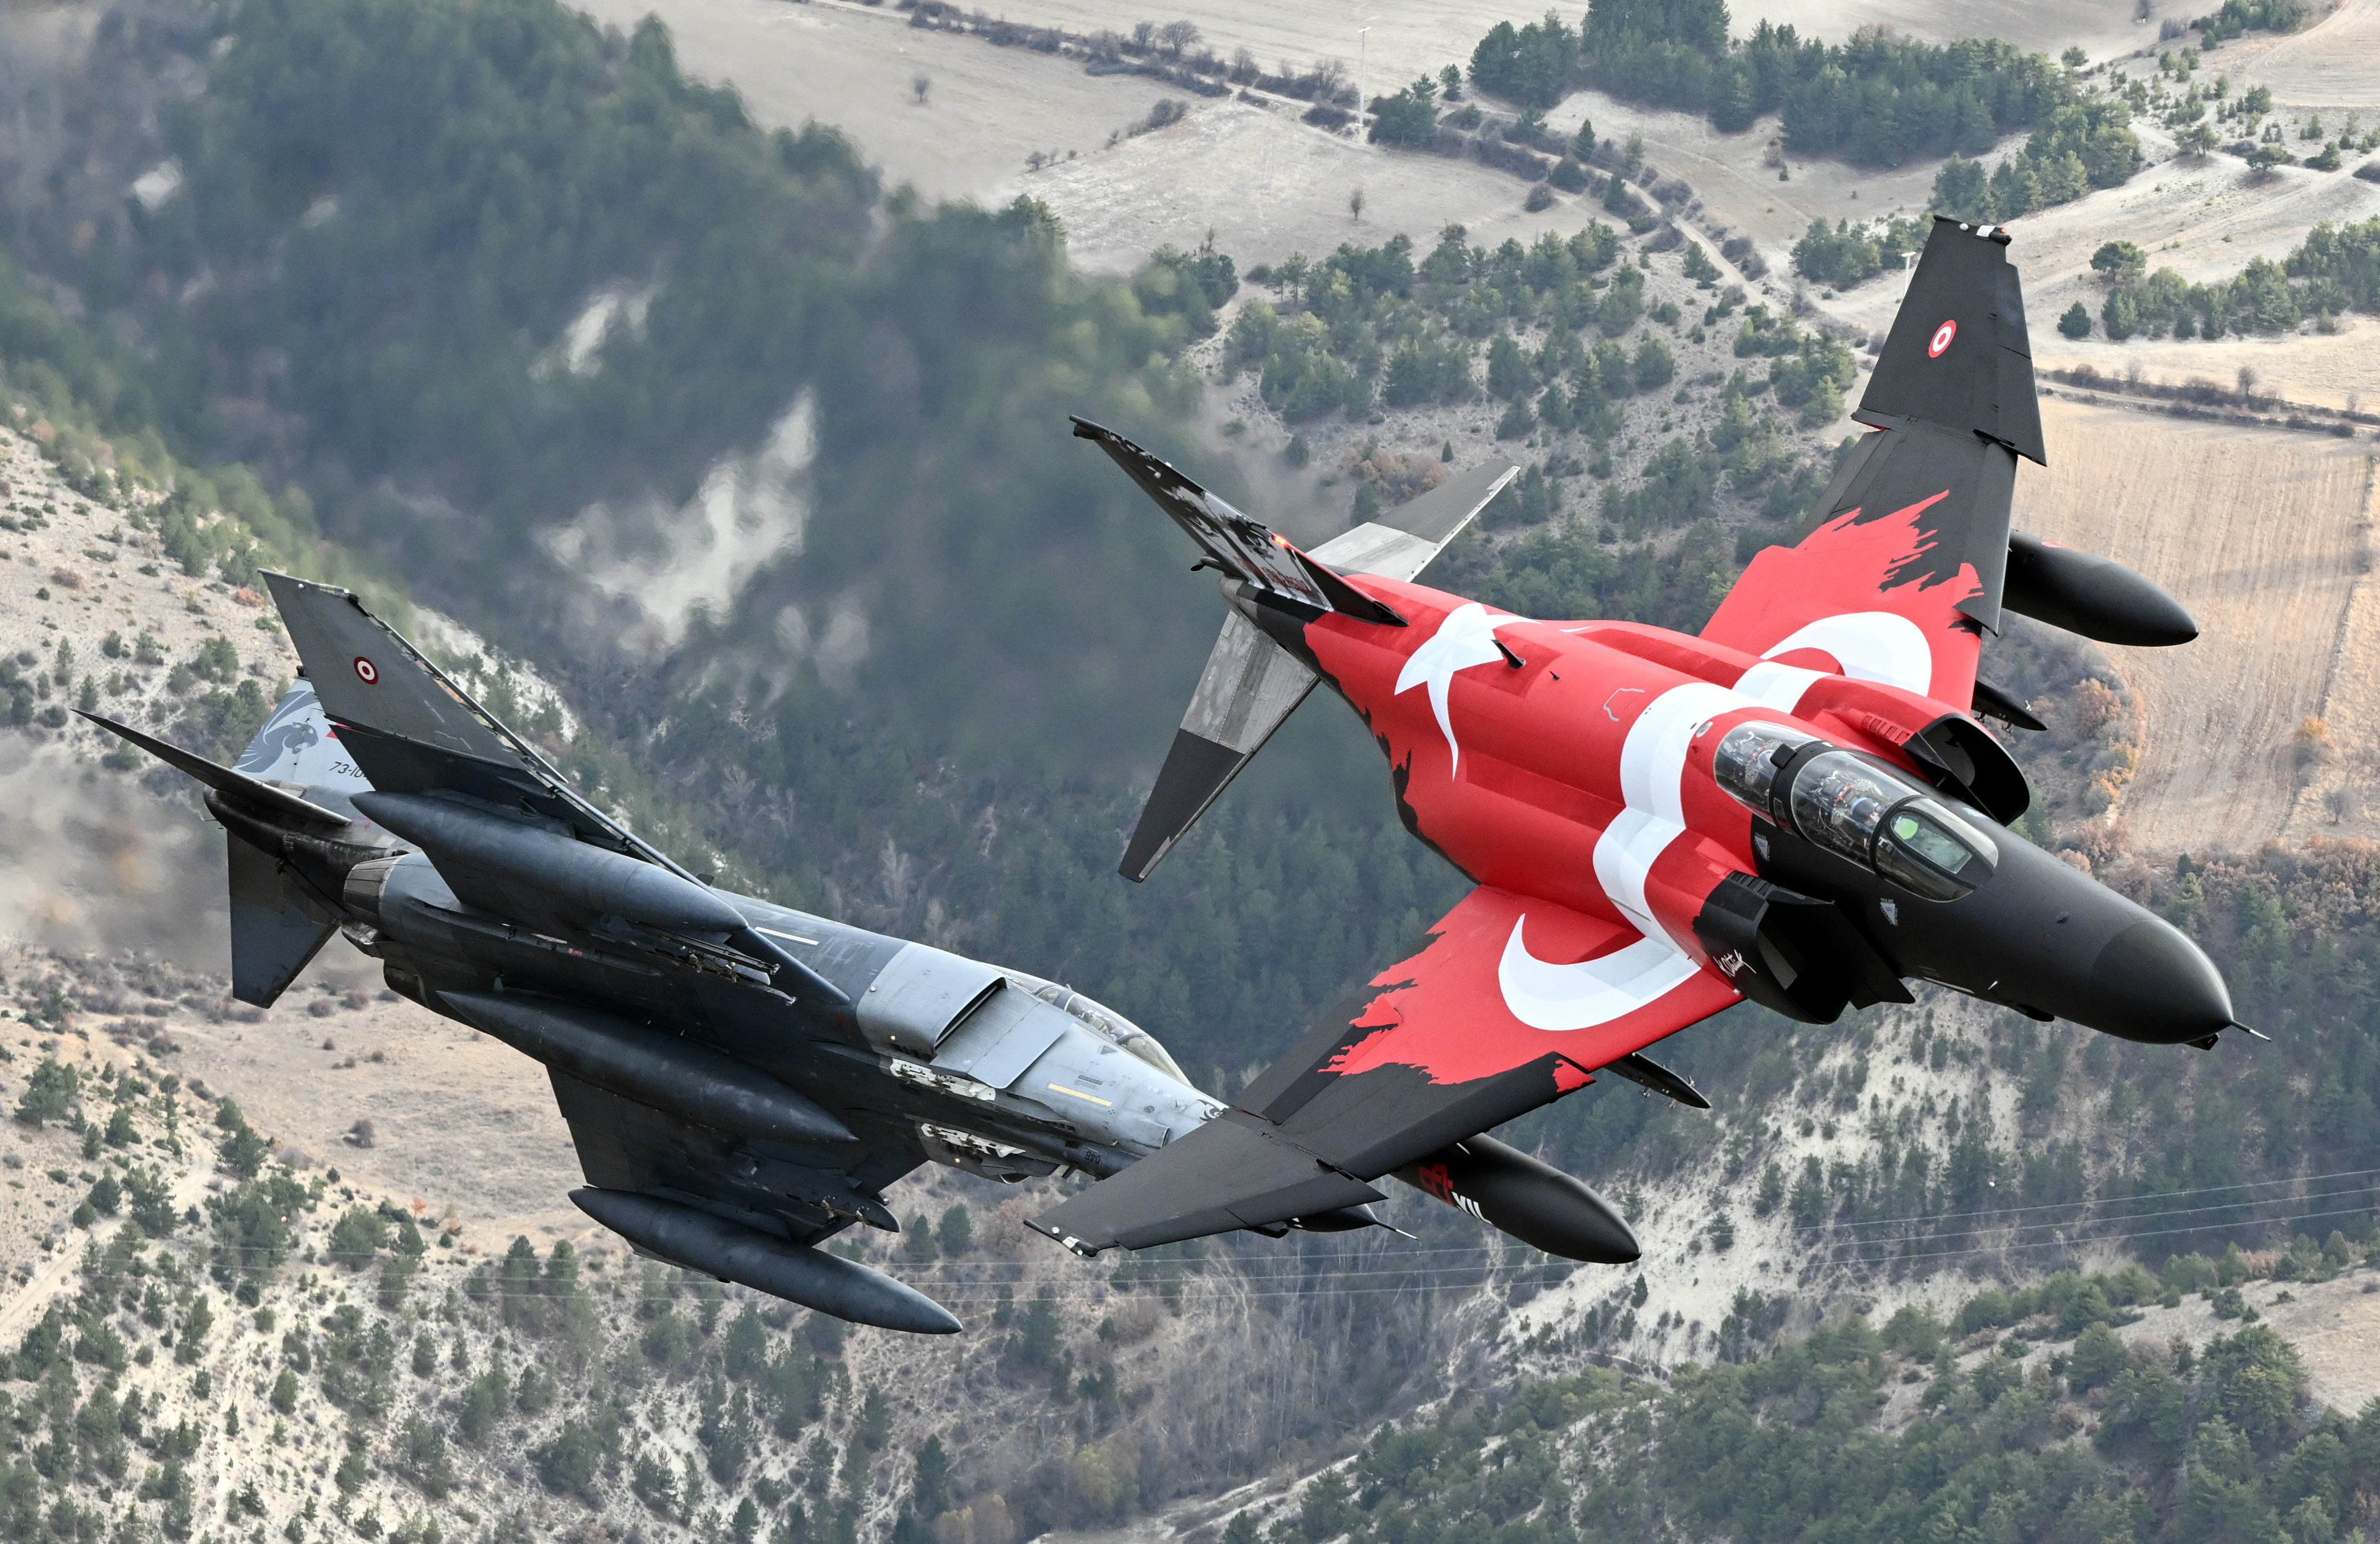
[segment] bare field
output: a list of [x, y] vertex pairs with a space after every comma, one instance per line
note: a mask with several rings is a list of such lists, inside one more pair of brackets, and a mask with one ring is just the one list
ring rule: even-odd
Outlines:
[[[813, 118], [844, 128], [888, 176], [936, 197], [1039, 197], [1065, 220], [1075, 261], [1093, 272], [1127, 272], [1160, 243], [1195, 244], [1208, 231], [1245, 266], [1403, 231], [1419, 242], [1453, 222], [1488, 244], [1582, 221], [1592, 212], [1565, 200], [1537, 217], [1523, 213], [1521, 182], [1476, 164], [1383, 151], [1298, 122], [1292, 109], [1192, 100], [1188, 120], [1157, 135], [1108, 142], [1171, 90], [1130, 76], [1091, 78], [1075, 62], [906, 26], [900, 12], [832, 0], [581, 0], [597, 18], [628, 27], [650, 10], [670, 25], [690, 71], [735, 87], [763, 123], [795, 125]], [[2234, 272], [2252, 254], [2278, 256], [2318, 218], [2354, 219], [2380, 209], [2380, 186], [2297, 170], [2252, 183], [2237, 162], [2220, 156], [2198, 167], [2169, 160], [2126, 185], [2025, 221], [2033, 304], [2049, 317], [2088, 288], [2087, 256], [2113, 233], [2129, 236], [2193, 278]], [[1590, 117], [1603, 138], [1642, 137], [1653, 164], [1693, 184], [1709, 219], [1753, 236], [1777, 274], [1771, 292], [1791, 290], [1788, 250], [1814, 219], [1860, 218], [1924, 207], [1937, 164], [1878, 170], [1779, 157], [1773, 116], [1739, 134], [1720, 135], [1705, 119], [1579, 91], [1548, 115], [1565, 136]], [[1372, 21], [1366, 84], [1375, 91], [1467, 57], [1475, 39], [1497, 21], [1535, 19], [1529, 8], [1443, 4], [1377, 20], [1357, 7], [1271, 7], [1200, 0], [1145, 18], [1189, 18], [1220, 52], [1248, 48], [1266, 69], [1302, 68], [1327, 57], [1357, 67], [1356, 29]], [[1994, 0], [1946, 6], [1839, 0], [1777, 18], [1828, 38], [1875, 23], [1922, 36], [1999, 35], [2041, 49], [2079, 42], [2096, 57], [2152, 41], [2120, 2], [2051, 11]], [[1025, 0], [1002, 15], [1086, 33], [1145, 19], [1076, 0]], [[1889, 281], [1876, 281], [1822, 308], [1846, 321], [1878, 326], [1899, 297]], [[2322, 37], [2350, 36], [2378, 0], [2357, 0], [2313, 30], [2275, 46], [2320, 49]], [[2152, 125], [2143, 138], [2154, 158], [2172, 150]], [[1027, 155], [1056, 154], [1056, 167], [1028, 174]], [[1365, 190], [1366, 218], [1349, 219], [1349, 194]], [[2226, 66], [2256, 57], [2243, 43], [2223, 53]], [[932, 81], [923, 106], [912, 88], [919, 75]]]
[[[1014, 0], [997, 12], [1016, 22], [1057, 26], [1086, 34], [1107, 29], [1128, 32], [1135, 22], [1188, 19], [1200, 29], [1204, 45], [1226, 55], [1247, 47], [1269, 72], [1285, 62], [1301, 70], [1318, 59], [1338, 58], [1353, 72], [1364, 63], [1370, 92], [1397, 89], [1416, 75], [1467, 62], [1480, 38], [1500, 20], [1524, 25], [1540, 19], [1548, 7], [1531, 0], [1424, 0], [1400, 8], [1345, 3], [1282, 6], [1239, 0], [1154, 0], [1143, 9], [1087, 0]], [[1795, 26], [1802, 35], [1840, 43], [1862, 27], [1878, 26], [1935, 42], [1972, 36], [2002, 37], [2029, 50], [2057, 51], [2078, 43], [2095, 59], [2150, 46], [2155, 41], [2156, 22], [2136, 22], [2128, 0], [2086, 0], [2053, 7], [2012, 0], [1827, 0], [1790, 5], [1771, 0], [1730, 6], [1732, 29], [1741, 37], [1765, 19]], [[1562, 20], [1575, 26], [1579, 6], [1560, 6]]]
[[2270, 87], [2279, 102], [2318, 108], [2380, 106], [2380, 75], [2373, 62], [2380, 57], [2380, 0], [2345, 0], [2319, 22], [2294, 34], [2277, 39], [2252, 34], [2226, 46], [2211, 57], [2208, 66]]
[[[2170, 267], [2192, 283], [2230, 278], [2254, 258], [2283, 259], [2320, 220], [2342, 225], [2380, 215], [2380, 186], [2347, 176], [2289, 168], [2260, 180], [2235, 160], [2218, 155], [2200, 164], [2176, 159], [2150, 167], [2126, 185], [2035, 213], [2013, 224], [2010, 256], [2022, 271], [2034, 359], [2043, 365], [2068, 366], [2086, 361], [2118, 375], [2137, 361], [2151, 374], [2180, 379], [2192, 372], [2228, 380], [2240, 363], [2286, 357], [2276, 368], [2311, 391], [2329, 383], [2333, 403], [2375, 376], [2373, 333], [2352, 328], [2334, 337], [2287, 335], [2181, 342], [2138, 339], [2114, 344], [2095, 329], [2107, 290], [2088, 266], [2091, 256], [2108, 239], [2129, 239], [2149, 250], [2152, 267]], [[1815, 298], [1821, 311], [1874, 331], [1888, 326], [1908, 286], [1905, 274], [1887, 273], [1833, 299]], [[2058, 315], [2079, 299], [2094, 316], [2095, 334], [2078, 343], [2056, 331]]]
[[[2380, 1392], [2380, 1279], [2365, 1268], [2323, 1283], [2252, 1282], [2241, 1288], [2242, 1298], [2278, 1333], [2298, 1346], [2306, 1366], [2309, 1396], [2315, 1402], [2353, 1418]], [[2150, 1306], [2136, 1323], [2121, 1332], [2128, 1342], [2162, 1347], [2178, 1335], [2202, 1346], [2215, 1337], [2238, 1332], [2239, 1322], [2217, 1319], [2204, 1296], [2192, 1296], [2173, 1309]]]
[[[1536, 214], [1524, 211], [1524, 183], [1475, 163], [1390, 153], [1304, 125], [1287, 112], [1230, 101], [1201, 105], [1183, 121], [1119, 148], [1015, 180], [1000, 190], [1028, 192], [1056, 210], [1068, 230], [1070, 254], [1091, 271], [1129, 272], [1163, 242], [1195, 247], [1210, 229], [1219, 246], [1245, 266], [1279, 261], [1298, 250], [1322, 256], [1347, 240], [1373, 246], [1401, 232], [1427, 250], [1445, 224], [1463, 224], [1473, 241], [1493, 247], [1509, 236], [1529, 242], [1542, 230], [1574, 231], [1600, 213], [1592, 204], [1563, 198]], [[1360, 187], [1366, 199], [1361, 220], [1350, 217], [1349, 195]]]
[[2108, 649], [2142, 700], [2147, 722], [2140, 768], [2120, 808], [2134, 846], [2148, 855], [2215, 847], [2244, 852], [2285, 833], [2298, 800], [2293, 738], [2303, 719], [2324, 711], [2333, 656], [2363, 566], [2369, 443], [2202, 424], [2052, 398], [2042, 404], [2051, 467], [2020, 473], [2015, 522], [2019, 529], [2129, 564], [2171, 590], [2200, 621], [2201, 638], [2178, 650]]
[[2341, 624], [2325, 699], [2319, 711], [2325, 726], [2323, 735], [2306, 747], [2301, 786], [2287, 835], [2298, 843], [2326, 835], [2380, 839], [2380, 590], [2371, 574], [2373, 521], [2380, 518], [2380, 455], [2367, 462], [2363, 507], [2358, 529], [2363, 543], [2362, 574]]
[[[765, 0], [580, 0], [579, 7], [601, 22], [626, 29], [656, 14], [671, 30], [682, 65], [693, 76], [735, 88], [760, 123], [796, 127], [810, 119], [845, 130], [891, 183], [908, 182], [933, 198], [983, 197], [1022, 173], [1030, 152], [1094, 154], [1117, 131], [1143, 116], [1170, 89], [1133, 76], [1091, 78], [1077, 64], [1018, 49], [1000, 49], [975, 38], [909, 28], [904, 13], [861, 6]], [[917, 103], [913, 82], [921, 73], [931, 81], [924, 104]]]
[[2149, 381], [2178, 383], [2202, 378], [2228, 387], [2234, 385], [2242, 368], [2254, 371], [2258, 393], [2289, 401], [2335, 407], [2380, 407], [2380, 327], [2369, 317], [2341, 318], [2338, 335], [2323, 335], [2308, 331], [2272, 336], [2228, 337], [2216, 342], [2162, 340], [2071, 344], [2052, 333], [2053, 347], [2036, 342], [2034, 359], [2040, 367], [2068, 369], [2087, 364], [2108, 375], [2120, 375], [2137, 367]]
[[[591, 1223], [566, 1200], [566, 1191], [583, 1182], [573, 1148], [541, 1067], [504, 1045], [401, 999], [314, 1018], [309, 1009], [354, 989], [374, 999], [381, 990], [377, 966], [335, 939], [308, 974], [261, 1022], [175, 1025], [183, 1050], [170, 1061], [174, 1069], [237, 1100], [258, 1130], [322, 1163], [334, 1164], [357, 1187], [401, 1199], [421, 1198], [433, 1216], [452, 1213], [466, 1222], [466, 1241], [500, 1246], [517, 1232], [543, 1239], [591, 1231]], [[374, 1127], [370, 1148], [346, 1140], [357, 1122], [366, 1120]]]

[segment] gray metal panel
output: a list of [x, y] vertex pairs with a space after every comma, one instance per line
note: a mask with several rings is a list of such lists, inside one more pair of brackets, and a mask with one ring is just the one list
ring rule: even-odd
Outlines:
[[1061, 1112], [1087, 1129], [1107, 1131], [1150, 1150], [1167, 1145], [1172, 1134], [1167, 1125], [1143, 1105], [1153, 1103], [1146, 1082], [1154, 1069], [1107, 1042], [1087, 1033], [1056, 1041], [1016, 1079], [1013, 1093]]
[[1309, 556], [1342, 573], [1356, 573], [1404, 581], [1413, 579], [1517, 475], [1518, 468], [1509, 463], [1492, 462], [1463, 472], [1438, 487], [1382, 514], [1378, 520], [1360, 525], [1313, 550]]
[[962, 1073], [993, 1088], [1006, 1089], [1039, 1057], [1073, 1027], [1069, 1016], [1016, 990], [1002, 991], [972, 1015], [939, 1049], [933, 1062], [937, 1068]]
[[1342, 574], [1355, 574], [1404, 579], [1420, 571], [1439, 550], [1438, 546], [1416, 536], [1372, 521], [1355, 526], [1316, 549], [1310, 555]]
[[1302, 701], [1316, 682], [1315, 673], [1260, 631], [1236, 610], [1227, 614], [1181, 726], [1204, 739], [1245, 755], [1252, 754]]
[[857, 1015], [862, 1028], [873, 1039], [916, 1055], [930, 1055], [963, 1017], [1005, 986], [1004, 977], [993, 967], [911, 942], [894, 954], [857, 1000]]

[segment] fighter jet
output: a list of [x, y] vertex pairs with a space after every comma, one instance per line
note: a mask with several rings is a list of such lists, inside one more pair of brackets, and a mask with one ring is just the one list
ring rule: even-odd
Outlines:
[[1318, 682], [1353, 707], [1386, 758], [1403, 824], [1476, 883], [1413, 956], [1388, 967], [1208, 1124], [1034, 1221], [1077, 1253], [1151, 1245], [1381, 1199], [1376, 1182], [1396, 1175], [1553, 1252], [1585, 1259], [1634, 1258], [1626, 1223], [1585, 1186], [1481, 1135], [1609, 1071], [1692, 1103], [1701, 1098], [1642, 1049], [1742, 1000], [1805, 1024], [1831, 1023], [1848, 1007], [1912, 1001], [1907, 981], [1926, 980], [2045, 1021], [2058, 1017], [2131, 1040], [2210, 1047], [2237, 1022], [2223, 979], [2190, 939], [2011, 831], [2030, 797], [2025, 776], [1974, 713], [2038, 730], [2028, 711], [1976, 676], [1982, 642], [2011, 611], [2107, 642], [2170, 646], [2195, 637], [2195, 623], [2166, 592], [2121, 565], [2010, 532], [2017, 460], [2046, 465], [2022, 298], [2007, 230], [1937, 220], [1854, 419], [1870, 428], [1824, 493], [1806, 539], [1757, 555], [1697, 636], [1632, 624], [1529, 619], [1414, 582], [1512, 472], [1489, 466], [1305, 553], [1122, 436], [1075, 420], [1198, 544], [1232, 610], [1123, 860], [1128, 879], [1147, 875]]
[[[961, 1328], [946, 1308], [895, 1280], [819, 1246], [856, 1222], [897, 1232], [883, 1189], [929, 1160], [1007, 1183], [1069, 1170], [1108, 1175], [1202, 1125], [1221, 1107], [1191, 1086], [1157, 1039], [1094, 1000], [1032, 976], [718, 889], [635, 835], [346, 590], [273, 573], [265, 577], [304, 668], [235, 767], [225, 767], [94, 713], [84, 716], [198, 780], [226, 839], [234, 996], [267, 1008], [335, 934], [382, 964], [388, 987], [544, 1064], [589, 1183], [570, 1198], [642, 1253], [857, 1322], [923, 1333]], [[1371, 1219], [1352, 1212], [1315, 1225], [1362, 1226]]]

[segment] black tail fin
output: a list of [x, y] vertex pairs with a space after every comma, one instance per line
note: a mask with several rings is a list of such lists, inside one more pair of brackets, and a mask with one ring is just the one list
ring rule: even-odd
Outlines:
[[[2046, 455], [2019, 274], [2006, 254], [2010, 237], [2005, 228], [1972, 225], [1937, 216], [1853, 420], [1888, 429], [1912, 420], [1975, 433], [2046, 467]], [[1990, 367], [1978, 369], [1976, 353], [1984, 352]]]

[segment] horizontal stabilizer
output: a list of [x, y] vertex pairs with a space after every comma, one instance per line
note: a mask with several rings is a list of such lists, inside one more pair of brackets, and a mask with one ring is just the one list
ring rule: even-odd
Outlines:
[[1308, 556], [1342, 574], [1359, 574], [1406, 581], [1414, 579], [1518, 475], [1519, 468], [1500, 460], [1475, 468], [1382, 515], [1354, 527], [1316, 548]]
[[1228, 614], [1157, 782], [1126, 849], [1120, 871], [1136, 882], [1144, 880], [1304, 699], [1317, 682], [1315, 673], [1235, 611]]
[[1134, 1249], [1245, 1228], [1265, 1227], [1385, 1198], [1375, 1187], [1325, 1164], [1312, 1153], [1281, 1137], [1265, 1123], [1236, 1110], [1229, 1112], [1028, 1223], [1082, 1255], [1118, 1246]]
[[83, 711], [80, 716], [221, 793], [274, 817], [314, 827], [335, 828], [351, 824], [349, 818], [257, 779], [146, 735], [122, 723], [95, 713]]
[[1094, 441], [1200, 546], [1209, 565], [1269, 597], [1314, 614], [1338, 613], [1369, 622], [1402, 626], [1403, 619], [1386, 606], [1349, 586], [1331, 568], [1301, 553], [1281, 537], [1183, 475], [1180, 471], [1122, 435], [1077, 417], [1073, 419], [1075, 436]]

